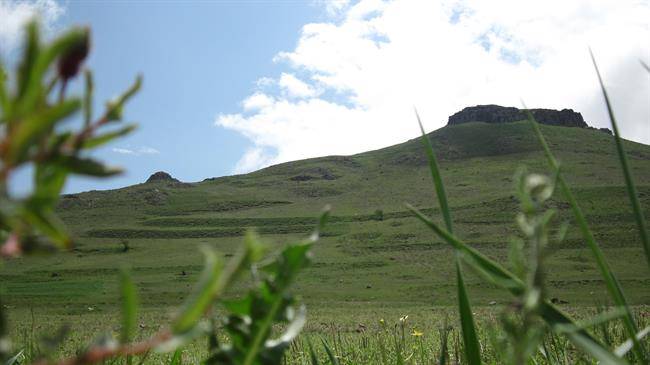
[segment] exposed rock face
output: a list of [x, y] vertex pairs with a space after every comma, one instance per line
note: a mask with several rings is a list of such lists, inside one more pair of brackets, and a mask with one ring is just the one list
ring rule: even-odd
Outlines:
[[147, 179], [146, 183], [165, 182], [172, 182], [176, 183], [180, 182], [180, 181], [172, 177], [169, 173], [162, 171], [158, 171], [153, 174]]
[[[449, 117], [448, 125], [453, 125], [471, 122], [502, 123], [512, 122], [526, 120], [527, 116], [524, 110], [512, 107], [504, 107], [496, 105], [480, 105], [472, 107], [467, 107]], [[551, 125], [584, 128], [588, 127], [581, 114], [570, 109], [557, 110], [547, 109], [529, 109], [538, 123]]]

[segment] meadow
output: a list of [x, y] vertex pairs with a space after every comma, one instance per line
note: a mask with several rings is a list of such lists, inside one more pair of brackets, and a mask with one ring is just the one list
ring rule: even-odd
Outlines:
[[[499, 364], [648, 363], [650, 245], [646, 229], [650, 200], [650, 146], [621, 140], [605, 88], [603, 92], [614, 135], [590, 128], [538, 125], [528, 111], [529, 121], [494, 124], [473, 122], [447, 126], [405, 143], [352, 156], [333, 156], [285, 163], [248, 174], [209, 179], [195, 183], [181, 182], [160, 171], [145, 183], [110, 191], [95, 191], [59, 196], [69, 173], [105, 177], [120, 172], [88, 157], [86, 152], [134, 130], [131, 124], [99, 134], [105, 125], [122, 121], [123, 105], [141, 88], [141, 76], [93, 120], [93, 73], [85, 70], [84, 98], [66, 97], [66, 83], [77, 75], [90, 47], [89, 28], [73, 28], [45, 45], [40, 40], [37, 22], [27, 24], [25, 47], [14, 87], [7, 87], [4, 69], [0, 69], [0, 229], [2, 265], [0, 269], [0, 359], [7, 364], [182, 363], [229, 364]], [[32, 165], [35, 188], [24, 197], [14, 197], [6, 187], [14, 170]], [[83, 125], [71, 131], [58, 126], [76, 112], [83, 112]]]
[[[321, 348], [320, 335], [336, 346], [337, 355], [351, 363], [375, 363], [378, 359], [357, 357], [342, 347], [378, 346], [382, 340], [396, 347], [392, 332], [400, 317], [409, 316], [406, 340], [408, 349], [424, 340], [427, 360], [440, 351], [440, 329], [446, 318], [452, 329], [449, 343], [457, 345], [456, 283], [454, 279], [453, 248], [435, 236], [403, 205], [408, 201], [432, 216], [440, 216], [432, 190], [427, 162], [420, 141], [413, 140], [397, 146], [348, 157], [329, 157], [288, 163], [246, 175], [210, 179], [197, 183], [160, 182], [143, 184], [112, 191], [95, 191], [63, 197], [57, 210], [77, 238], [74, 251], [7, 261], [2, 272], [3, 291], [13, 293], [4, 300], [13, 321], [14, 333], [31, 332], [32, 323], [39, 323], [35, 333], [51, 332], [66, 322], [72, 326], [74, 335], [63, 343], [62, 353], [70, 353], [93, 334], [119, 329], [119, 267], [129, 266], [141, 297], [140, 336], [146, 335], [171, 319], [173, 309], [182, 303], [202, 270], [201, 245], [213, 246], [227, 258], [233, 256], [242, 243], [244, 231], [254, 228], [275, 250], [310, 233], [317, 221], [318, 208], [330, 203], [333, 215], [313, 250], [314, 260], [293, 287], [309, 308], [305, 332], [317, 348]], [[489, 257], [507, 263], [510, 239], [519, 235], [515, 217], [520, 205], [515, 194], [514, 170], [524, 165], [531, 171], [548, 172], [542, 153], [527, 122], [494, 125], [475, 123], [445, 127], [429, 135], [436, 151], [440, 151], [441, 167], [458, 236]], [[598, 131], [563, 127], [541, 126], [558, 157], [603, 251], [641, 319], [647, 318], [650, 297], [648, 269], [633, 219], [611, 136]], [[596, 264], [573, 223], [563, 243], [550, 245], [551, 254], [545, 263], [549, 296], [564, 309], [583, 316], [611, 303]], [[499, 310], [510, 305], [510, 297], [469, 270], [465, 282], [479, 322], [496, 327]], [[650, 147], [626, 141], [638, 187], [641, 205], [647, 213], [650, 208]], [[557, 192], [545, 205], [558, 211], [558, 222], [574, 222], [568, 204]], [[291, 349], [297, 364], [306, 362], [305, 338]], [[249, 283], [245, 279], [231, 289], [234, 297]], [[490, 340], [487, 330], [480, 333], [487, 344]], [[413, 354], [411, 363], [424, 363]], [[379, 319], [386, 321], [388, 330], [382, 329]]]

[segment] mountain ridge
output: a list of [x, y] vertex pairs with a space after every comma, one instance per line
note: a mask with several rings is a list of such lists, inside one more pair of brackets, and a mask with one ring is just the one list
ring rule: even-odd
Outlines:
[[[8, 262], [6, 268], [12, 275], [5, 284], [22, 288], [9, 298], [8, 305], [27, 306], [48, 287], [57, 293], [36, 309], [47, 311], [84, 311], [91, 304], [98, 312], [116, 306], [110, 288], [116, 261], [132, 266], [146, 291], [142, 308], [177, 306], [189, 290], [188, 281], [198, 278], [201, 259], [199, 247], [209, 245], [227, 256], [236, 254], [247, 231], [255, 229], [272, 248], [309, 236], [322, 207], [330, 204], [332, 215], [314, 252], [314, 263], [295, 285], [314, 312], [334, 306], [373, 308], [392, 308], [406, 302], [408, 308], [455, 305], [453, 251], [435, 236], [404, 207], [407, 202], [437, 221], [441, 219], [422, 142], [418, 136], [403, 143], [350, 156], [332, 156], [288, 162], [243, 175], [226, 176], [195, 183], [155, 182], [139, 184], [115, 190], [87, 192], [63, 197], [57, 211], [75, 239], [74, 251], [60, 254], [66, 257], [48, 265], [41, 259]], [[520, 233], [514, 220], [520, 208], [515, 191], [515, 174], [519, 169], [551, 175], [543, 152], [528, 121], [494, 124], [474, 122], [444, 127], [427, 134], [437, 154], [457, 236], [486, 255], [507, 264], [509, 240]], [[612, 136], [588, 128], [570, 128], [543, 124], [539, 125], [607, 258], [633, 304], [650, 304], [647, 266], [636, 229]], [[575, 305], [591, 305], [608, 294], [577, 227], [571, 225], [563, 242], [551, 244], [548, 261], [549, 294]], [[624, 140], [643, 212], [650, 218], [650, 146]], [[467, 283], [472, 300], [480, 307], [501, 299], [502, 293], [468, 273]], [[555, 193], [547, 208], [556, 210], [555, 227], [574, 219], [561, 193]], [[50, 272], [58, 272], [57, 281], [48, 280]], [[62, 298], [78, 298], [76, 303], [64, 302]], [[128, 241], [129, 251], [123, 252], [123, 241]], [[82, 287], [84, 296], [74, 294]]]

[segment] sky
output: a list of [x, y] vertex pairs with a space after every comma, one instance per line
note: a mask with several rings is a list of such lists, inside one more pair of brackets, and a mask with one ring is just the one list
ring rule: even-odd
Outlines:
[[[325, 155], [352, 154], [400, 143], [417, 136], [418, 128], [413, 109], [417, 108], [428, 131], [445, 126], [448, 116], [469, 105], [490, 104], [551, 108], [579, 110], [591, 126], [608, 127], [606, 111], [587, 48], [592, 47], [610, 93], [623, 137], [650, 145], [650, 77], [639, 61], [650, 63], [650, 3], [646, 0], [513, 1], [509, 0], [391, 1], [159, 1], [66, 1], [42, 0], [33, 2], [0, 0], [0, 59], [11, 66], [19, 56], [23, 24], [37, 13], [49, 39], [72, 25], [90, 25], [94, 44], [86, 64], [95, 74], [97, 108], [129, 86], [137, 74], [144, 75], [144, 87], [125, 109], [126, 120], [140, 124], [136, 133], [96, 152], [93, 156], [125, 168], [125, 174], [106, 180], [73, 177], [66, 186], [66, 192], [116, 188], [141, 182], [154, 172], [163, 169], [182, 181], [199, 181], [205, 178], [253, 171], [277, 163]], [[29, 170], [22, 171], [14, 178], [19, 191], [29, 189]]]

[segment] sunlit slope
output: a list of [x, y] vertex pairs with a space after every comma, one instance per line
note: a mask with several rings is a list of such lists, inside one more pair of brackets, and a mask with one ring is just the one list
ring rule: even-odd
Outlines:
[[[70, 314], [91, 304], [108, 312], [117, 298], [115, 290], [117, 267], [125, 263], [134, 268], [134, 275], [144, 293], [143, 303], [148, 309], [178, 304], [200, 272], [201, 258], [197, 246], [208, 243], [228, 255], [236, 251], [246, 230], [255, 227], [267, 240], [278, 243], [309, 234], [323, 205], [332, 205], [333, 218], [316, 250], [315, 263], [297, 285], [306, 301], [314, 308], [352, 307], [361, 302], [369, 306], [400, 307], [454, 304], [452, 251], [405, 211], [405, 201], [436, 215], [434, 193], [421, 141], [416, 139], [404, 143], [352, 156], [334, 156], [285, 163], [248, 174], [206, 180], [191, 184], [171, 182], [146, 183], [111, 191], [95, 191], [64, 197], [59, 210], [79, 242], [75, 251], [50, 258], [33, 258], [9, 262], [2, 270], [4, 290], [14, 290], [9, 306], [31, 303], [45, 311], [54, 310], [50, 303], [65, 303]], [[518, 207], [513, 188], [513, 175], [522, 165], [535, 172], [548, 172], [540, 147], [527, 122], [500, 124], [470, 123], [442, 128], [429, 135], [440, 160], [457, 234], [493, 258], [506, 261], [509, 238], [517, 234], [514, 220]], [[612, 136], [595, 130], [578, 128], [541, 126], [580, 202], [604, 251], [633, 303], [650, 305], [650, 278], [630, 210]], [[565, 242], [553, 245], [547, 269], [553, 295], [572, 304], [590, 305], [607, 300], [604, 287], [595, 266], [576, 229], [572, 227]], [[650, 217], [650, 146], [629, 142], [625, 144], [646, 217]], [[504, 294], [470, 275], [467, 280], [473, 300], [479, 305], [505, 302]], [[557, 195], [548, 207], [559, 210], [559, 222], [572, 219], [562, 197]], [[128, 241], [129, 250], [122, 253], [120, 241]]]

